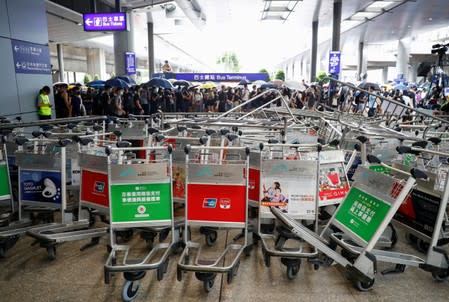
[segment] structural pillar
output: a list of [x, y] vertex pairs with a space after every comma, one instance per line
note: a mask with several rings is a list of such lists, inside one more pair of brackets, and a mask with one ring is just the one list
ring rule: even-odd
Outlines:
[[384, 66], [386, 67], [383, 67], [382, 72], [382, 81], [383, 83], [387, 83], [388, 81], [388, 66]]
[[57, 48], [57, 56], [59, 71], [59, 81], [61, 82], [65, 82], [65, 75], [64, 66], [63, 51], [63, 47], [62, 45], [58, 43], [56, 46]]
[[366, 72], [366, 67], [364, 70], [363, 62], [364, 64], [363, 54], [363, 50], [365, 46], [365, 43], [361, 42], [359, 44], [359, 50], [357, 60], [357, 80], [360, 81], [362, 80], [362, 73]]
[[87, 71], [93, 78], [97, 74], [100, 79], [105, 80], [107, 79], [106, 68], [106, 58], [104, 49], [96, 48], [89, 49], [91, 48], [87, 49]]
[[318, 20], [312, 22], [312, 38], [311, 53], [310, 82], [315, 82], [316, 78], [317, 55], [318, 37], [318, 24], [319, 26]]
[[416, 63], [412, 63], [414, 64], [411, 64], [411, 67], [409, 71], [408, 78], [409, 82], [413, 82], [416, 83], [417, 81], [417, 71], [418, 67]]
[[147, 15], [147, 25], [148, 33], [147, 31], [148, 37], [147, 36], [148, 42], [148, 64], [149, 78], [151, 79], [155, 71], [154, 49], [154, 36], [152, 12], [148, 12]]
[[[127, 12], [127, 16], [129, 31], [122, 31], [114, 33], [114, 55], [115, 71], [116, 75], [126, 75], [125, 60], [125, 52], [129, 51], [134, 52], [133, 24], [133, 15], [132, 11]], [[116, 11], [121, 11], [120, 0], [116, 0]]]
[[336, 51], [340, 50], [340, 27], [341, 23], [342, 7], [342, 1], [340, 0], [334, 0], [333, 9], [333, 17], [332, 38], [332, 51]]
[[408, 76], [409, 53], [410, 50], [408, 44], [409, 46], [409, 41], [406, 40], [408, 39], [402, 39], [398, 41], [397, 61], [396, 62], [397, 78], [400, 79], [403, 77], [404, 80], [406, 80]]
[[96, 0], [90, 0], [90, 7], [91, 13], [96, 13], [97, 11]]

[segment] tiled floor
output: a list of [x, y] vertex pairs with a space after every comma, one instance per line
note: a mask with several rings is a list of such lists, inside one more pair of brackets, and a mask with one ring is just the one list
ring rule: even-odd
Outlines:
[[[351, 283], [344, 278], [344, 271], [341, 267], [335, 266], [314, 271], [310, 265], [304, 262], [296, 280], [291, 281], [286, 278], [285, 268], [278, 259], [272, 259], [271, 268], [265, 268], [260, 246], [248, 257], [243, 256], [238, 273], [232, 284], [227, 284], [225, 275], [217, 277], [214, 287], [210, 293], [205, 293], [201, 282], [196, 279], [193, 273], [186, 273], [180, 283], [176, 278], [176, 265], [179, 255], [172, 256], [167, 273], [161, 282], [157, 282], [155, 272], [149, 272], [142, 282], [140, 291], [136, 301], [241, 301], [343, 301], [347, 302], [356, 301], [449, 301], [449, 281], [438, 283], [433, 280], [430, 274], [415, 268], [408, 268], [403, 274], [383, 276], [379, 275], [373, 290], [365, 293], [360, 292], [352, 287]], [[57, 260], [48, 261], [46, 250], [37, 246], [31, 246], [32, 240], [24, 236], [8, 253], [6, 258], [0, 260], [0, 301], [121, 301], [121, 291], [123, 283], [123, 275], [116, 275], [108, 286], [103, 282], [103, 265], [107, 257], [106, 246], [106, 238], [102, 239], [100, 244], [81, 253], [78, 248], [88, 241], [64, 243], [57, 247]], [[219, 251], [225, 246], [226, 234], [221, 232], [215, 248]], [[143, 249], [143, 244], [136, 235], [132, 242], [133, 246]], [[399, 243], [399, 249], [418, 253], [404, 243]], [[379, 264], [379, 271], [391, 265]], [[203, 237], [193, 237], [203, 243]]]

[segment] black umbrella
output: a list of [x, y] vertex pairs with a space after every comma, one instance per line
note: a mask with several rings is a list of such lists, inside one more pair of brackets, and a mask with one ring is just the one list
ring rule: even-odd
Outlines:
[[366, 90], [368, 90], [371, 86], [373, 87], [375, 91], [379, 91], [381, 90], [378, 84], [377, 84], [370, 82], [363, 82], [359, 84], [358, 87], [359, 88]]
[[267, 83], [262, 85], [259, 87], [262, 89], [276, 89], [279, 87], [275, 84], [271, 83]]
[[247, 79], [242, 79], [238, 84], [238, 85], [242, 85], [242, 86], [251, 84], [252, 83], [246, 80]]
[[177, 80], [173, 82], [172, 85], [175, 86], [183, 86], [187, 87], [191, 86], [191, 83], [185, 80]]

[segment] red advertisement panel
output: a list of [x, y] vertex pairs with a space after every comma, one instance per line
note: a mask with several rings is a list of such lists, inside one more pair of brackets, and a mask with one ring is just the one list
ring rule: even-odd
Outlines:
[[105, 207], [109, 207], [108, 177], [107, 174], [100, 173], [87, 170], [83, 169], [81, 173], [81, 187], [82, 185], [81, 194], [81, 200], [94, 204]]
[[226, 185], [194, 184], [189, 184], [187, 193], [188, 203], [188, 219], [194, 221], [208, 221], [231, 222], [237, 222], [244, 223], [246, 215], [246, 207], [245, 194], [246, 186]]
[[260, 170], [251, 168], [249, 170], [248, 191], [248, 195], [250, 200], [258, 202], [260, 199]]

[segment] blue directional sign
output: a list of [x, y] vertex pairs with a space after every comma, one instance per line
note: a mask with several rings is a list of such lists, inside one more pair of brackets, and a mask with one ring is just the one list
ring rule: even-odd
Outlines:
[[265, 73], [175, 73], [155, 73], [152, 77], [158, 77], [162, 78], [171, 79], [191, 81], [196, 81], [200, 82], [204, 81], [221, 82], [238, 82], [242, 80], [251, 81], [255, 81], [260, 80], [267, 81], [269, 76]]
[[25, 74], [50, 74], [51, 72], [50, 54], [48, 46], [15, 40], [11, 40], [12, 49], [13, 55], [13, 59], [15, 67], [15, 72]]
[[136, 74], [136, 56], [134, 52], [125, 52], [125, 66], [126, 72], [128, 75], [132, 75]]
[[84, 31], [123, 31], [127, 30], [126, 13], [122, 12], [115, 12], [111, 13], [94, 13], [84, 14], [83, 17]]
[[328, 67], [329, 74], [339, 74], [340, 72], [341, 52], [339, 51], [331, 51], [329, 54], [329, 69]]

